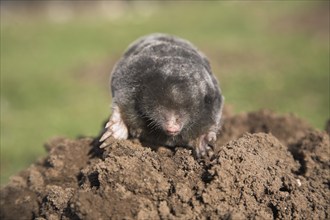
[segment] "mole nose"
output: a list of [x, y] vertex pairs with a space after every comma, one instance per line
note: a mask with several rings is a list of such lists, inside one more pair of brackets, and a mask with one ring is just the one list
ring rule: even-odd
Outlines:
[[173, 136], [179, 133], [180, 131], [180, 126], [176, 124], [177, 125], [170, 125], [166, 126], [166, 133], [170, 135], [174, 135]]
[[171, 111], [165, 114], [165, 123], [163, 124], [163, 128], [164, 132], [168, 135], [173, 136], [178, 135], [176, 134], [180, 133], [182, 126], [178, 116], [175, 112]]

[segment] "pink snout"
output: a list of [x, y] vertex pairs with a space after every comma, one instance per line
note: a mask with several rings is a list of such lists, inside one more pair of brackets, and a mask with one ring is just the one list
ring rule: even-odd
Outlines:
[[165, 132], [169, 135], [174, 136], [178, 134], [181, 130], [181, 126], [178, 124], [167, 124], [165, 127]]

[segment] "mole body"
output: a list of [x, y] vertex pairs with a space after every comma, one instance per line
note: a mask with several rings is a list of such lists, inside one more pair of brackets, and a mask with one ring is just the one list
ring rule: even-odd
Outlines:
[[111, 80], [112, 104], [112, 114], [106, 126], [105, 131], [100, 140], [106, 146], [105, 140], [111, 136], [118, 139], [138, 138], [152, 144], [171, 147], [180, 146], [188, 146], [193, 148], [196, 156], [201, 157], [211, 151], [210, 144], [216, 140], [216, 135], [220, 127], [220, 123], [223, 100], [217, 81], [213, 75], [207, 58], [189, 42], [180, 38], [164, 34], [153, 34], [141, 38], [132, 43], [112, 71]]

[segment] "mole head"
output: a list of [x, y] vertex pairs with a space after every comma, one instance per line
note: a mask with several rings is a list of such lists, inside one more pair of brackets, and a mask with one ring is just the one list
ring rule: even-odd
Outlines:
[[174, 136], [179, 135], [188, 123], [190, 119], [190, 113], [194, 108], [194, 101], [192, 97], [187, 90], [187, 85], [178, 81], [172, 82], [168, 81], [161, 83], [158, 81], [149, 85], [151, 85], [142, 95], [142, 103], [143, 114], [147, 119], [147, 127], [151, 130], [161, 130], [165, 135], [170, 136]]

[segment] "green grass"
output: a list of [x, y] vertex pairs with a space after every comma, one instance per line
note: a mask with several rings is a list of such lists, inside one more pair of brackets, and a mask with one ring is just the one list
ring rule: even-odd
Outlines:
[[[138, 37], [154, 32], [164, 32], [174, 34], [190, 40], [196, 45], [210, 58], [212, 67], [220, 82], [227, 104], [233, 105], [236, 111], [248, 111], [264, 108], [269, 108], [279, 112], [292, 112], [305, 119], [315, 127], [322, 129], [325, 121], [329, 116], [329, 21], [320, 15], [327, 13], [325, 18], [329, 18], [329, 13], [320, 2], [228, 2], [195, 2], [167, 3], [159, 4], [151, 15], [145, 16], [136, 7], [128, 8], [117, 20], [107, 20], [100, 16], [87, 17], [82, 15], [62, 23], [56, 23], [41, 15], [16, 17], [1, 17], [1, 184], [7, 183], [9, 176], [26, 167], [44, 153], [43, 144], [49, 138], [57, 135], [72, 137], [80, 135], [95, 136], [99, 131], [103, 122], [109, 114], [108, 78], [113, 64], [120, 56], [128, 45]], [[312, 19], [313, 24], [307, 22]]]

